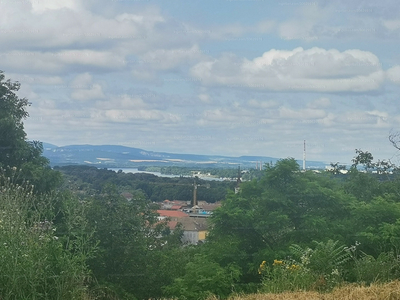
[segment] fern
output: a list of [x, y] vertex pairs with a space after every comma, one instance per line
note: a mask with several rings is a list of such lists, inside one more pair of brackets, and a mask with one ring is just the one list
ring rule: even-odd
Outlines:
[[338, 241], [328, 240], [326, 243], [322, 242], [314, 242], [316, 245], [314, 249], [308, 248], [302, 248], [301, 246], [294, 244], [290, 246], [290, 250], [294, 256], [300, 259], [301, 263], [306, 267], [319, 274], [330, 274], [333, 270], [338, 269], [347, 262], [351, 259], [351, 255], [345, 250], [345, 246], [338, 246]]

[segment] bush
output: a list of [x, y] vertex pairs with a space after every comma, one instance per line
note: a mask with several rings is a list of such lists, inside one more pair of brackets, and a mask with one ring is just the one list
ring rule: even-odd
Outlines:
[[316, 245], [314, 249], [308, 248], [304, 249], [297, 245], [293, 245], [289, 248], [293, 254], [298, 260], [288, 259], [290, 260], [275, 260], [272, 267], [267, 265], [264, 260], [260, 266], [259, 272], [263, 277], [262, 283], [263, 283], [262, 291], [267, 292], [276, 293], [286, 291], [310, 290], [325, 291], [331, 290], [338, 285], [343, 282], [343, 267], [351, 258], [351, 256], [344, 246], [337, 246], [337, 241], [328, 240], [326, 243], [320, 242], [314, 242]]
[[185, 266], [185, 275], [175, 279], [173, 284], [163, 288], [167, 296], [174, 297], [185, 300], [196, 300], [205, 299], [212, 295], [217, 295], [221, 298], [227, 298], [234, 290], [234, 284], [239, 279], [240, 273], [238, 267], [232, 265], [225, 268], [223, 268], [218, 264], [208, 259], [206, 256], [197, 254], [192, 261]]
[[363, 282], [369, 284], [379, 282], [388, 282], [392, 280], [398, 279], [400, 274], [400, 261], [398, 257], [392, 252], [387, 253], [383, 252], [375, 259], [373, 256], [362, 253], [360, 258], [355, 259], [355, 263], [354, 272], [355, 273], [357, 282]]

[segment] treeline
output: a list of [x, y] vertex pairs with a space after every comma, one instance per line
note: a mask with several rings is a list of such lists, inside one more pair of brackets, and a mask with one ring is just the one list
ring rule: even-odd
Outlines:
[[[175, 175], [190, 176], [197, 172], [201, 172], [202, 175], [208, 175], [213, 176], [217, 178], [228, 178], [234, 180], [236, 180], [238, 176], [238, 168], [200, 168], [196, 169], [192, 167], [188, 167], [170, 166], [166, 167], [148, 166], [141, 166], [137, 169], [143, 171], [154, 172], [158, 172], [162, 174], [171, 175]], [[257, 178], [262, 178], [263, 171], [252, 168], [245, 171], [241, 170], [241, 180], [251, 180]]]
[[151, 174], [141, 173], [131, 173], [115, 172], [111, 170], [104, 169], [100, 169], [90, 166], [64, 166], [62, 167], [54, 167], [54, 170], [60, 171], [64, 176], [64, 181], [63, 188], [70, 190], [75, 191], [81, 194], [94, 194], [100, 192], [106, 184], [112, 184], [116, 186], [119, 192], [141, 193], [148, 199], [153, 202], [161, 202], [167, 199], [174, 200], [191, 201], [193, 198], [193, 185], [195, 179], [198, 186], [197, 193], [197, 199], [206, 201], [210, 203], [214, 203], [225, 199], [226, 195], [229, 190], [234, 190], [235, 182], [217, 181], [209, 181], [198, 179], [183, 177], [170, 178], [166, 177], [159, 177]]

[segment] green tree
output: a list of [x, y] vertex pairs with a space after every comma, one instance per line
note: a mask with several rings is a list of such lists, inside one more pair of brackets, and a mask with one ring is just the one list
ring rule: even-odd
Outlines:
[[10, 174], [15, 169], [23, 171], [18, 174], [20, 181], [28, 180], [36, 186], [35, 190], [41, 192], [45, 192], [49, 191], [61, 182], [61, 176], [58, 172], [54, 172], [49, 169], [49, 160], [42, 156], [42, 143], [35, 141], [28, 141], [23, 122], [29, 115], [26, 108], [31, 105], [26, 98], [19, 98], [16, 93], [20, 88], [20, 84], [9, 80], [5, 80], [5, 74], [0, 70], [0, 168], [5, 168], [5, 172]]
[[261, 258], [273, 260], [279, 252], [283, 256], [291, 243], [308, 244], [315, 240], [323, 241], [333, 238], [343, 241], [345, 236], [349, 234], [349, 223], [350, 213], [348, 209], [350, 205], [355, 199], [343, 192], [332, 178], [323, 174], [318, 175], [311, 172], [301, 172], [299, 166], [295, 160], [291, 158], [280, 160], [274, 165], [266, 165], [264, 177], [259, 181], [246, 182], [242, 184], [242, 191], [238, 194], [229, 194], [222, 207], [216, 210], [211, 218], [214, 226], [210, 235], [210, 243], [216, 243], [220, 237], [231, 237], [237, 248], [233, 252], [242, 252], [246, 253], [245, 259], [239, 264], [243, 269], [243, 274], [256, 274], [255, 270], [247, 267], [251, 264], [257, 266], [256, 260]]
[[239, 279], [240, 273], [238, 267], [232, 264], [225, 268], [222, 267], [217, 263], [211, 260], [205, 255], [198, 254], [193, 257], [192, 261], [188, 262], [185, 267], [185, 272], [184, 276], [175, 279], [173, 284], [164, 288], [167, 295], [173, 297], [184, 300], [199, 300], [208, 298], [211, 295], [216, 295], [220, 298], [227, 298], [234, 290], [234, 284]]
[[352, 159], [353, 163], [352, 167], [355, 168], [360, 164], [364, 166], [365, 171], [367, 171], [372, 168], [373, 168], [373, 156], [370, 152], [366, 151], [362, 151], [361, 149], [356, 149], [355, 151], [357, 155], [357, 156]]
[[[154, 208], [150, 202], [138, 194], [134, 196], [132, 200], [127, 200], [120, 195], [115, 185], [108, 184], [103, 187], [102, 194], [92, 198], [87, 217], [91, 226], [95, 231], [94, 238], [99, 242], [98, 246], [99, 250], [98, 255], [89, 262], [93, 274], [102, 286], [114, 290], [116, 294], [125, 299], [137, 298], [142, 299], [161, 297], [161, 287], [172, 282], [174, 275], [166, 271], [171, 267], [165, 265], [169, 253], [176, 255], [173, 251], [181, 245], [179, 229], [171, 233], [166, 226], [166, 222], [159, 222]], [[165, 267], [160, 270], [161, 265]], [[155, 281], [158, 285], [154, 287]]]

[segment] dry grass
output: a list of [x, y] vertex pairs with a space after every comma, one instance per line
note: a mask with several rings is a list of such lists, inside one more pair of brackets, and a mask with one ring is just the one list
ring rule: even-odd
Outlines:
[[[330, 293], [306, 292], [290, 292], [278, 294], [252, 294], [248, 295], [231, 297], [229, 300], [302, 300], [377, 300], [400, 300], [400, 281], [395, 281], [385, 284], [373, 284], [367, 287], [358, 285], [348, 285], [335, 289]], [[210, 298], [207, 300], [215, 300], [218, 298]]]

